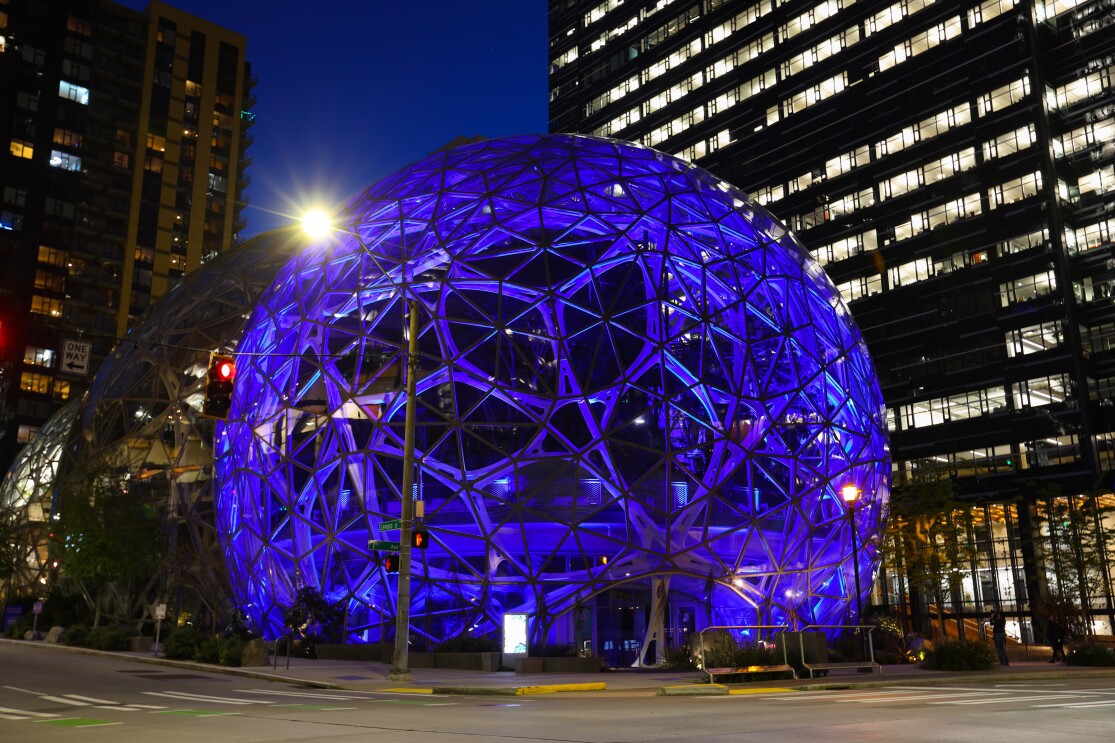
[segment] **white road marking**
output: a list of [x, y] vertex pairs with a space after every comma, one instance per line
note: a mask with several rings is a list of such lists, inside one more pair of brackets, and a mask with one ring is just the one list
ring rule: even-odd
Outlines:
[[93, 705], [93, 708], [108, 710], [115, 710], [135, 712], [142, 711], [139, 709], [128, 706], [116, 704], [111, 704], [109, 705]]
[[862, 703], [898, 701], [916, 701], [931, 699], [946, 699], [952, 697], [956, 698], [963, 697], [984, 696], [1002, 694], [1007, 692], [988, 691], [983, 692], [961, 692], [946, 694], [922, 694], [911, 696], [903, 696], [887, 698], [883, 698], [850, 700]]
[[1057, 707], [1076, 708], [1085, 708], [1111, 706], [1115, 705], [1115, 700], [1096, 700], [1094, 701], [1085, 701], [1069, 702], [1057, 704], [1034, 705], [1038, 708], [1053, 708]]
[[365, 697], [348, 696], [325, 694], [307, 693], [254, 689], [241, 689], [239, 690], [232, 690], [238, 693], [243, 693], [269, 695], [286, 696], [315, 699], [350, 700], [368, 699]]
[[993, 699], [983, 700], [962, 700], [938, 702], [933, 702], [930, 704], [941, 705], [980, 705], [991, 704], [1014, 703], [1023, 704], [1034, 701], [1053, 699], [1064, 699], [1066, 695], [1065, 693], [1051, 695], [1007, 698], [1002, 697]]
[[[121, 722], [108, 722], [106, 721], [76, 726], [81, 728], [94, 727], [117, 725], [121, 725]], [[82, 718], [61, 718], [57, 721], [36, 720], [35, 723], [52, 722], [63, 722], [67, 720], [76, 720]]]
[[274, 704], [274, 702], [263, 700], [239, 700], [202, 695], [183, 692], [141, 692], [142, 694], [188, 701], [201, 701], [222, 704], [238, 705], [242, 706], [256, 704]]
[[59, 715], [52, 713], [40, 713], [17, 709], [2, 707], [0, 707], [0, 712], [16, 714], [27, 716], [40, 717], [46, 718], [49, 717], [56, 717]]
[[122, 703], [111, 700], [106, 700], [73, 694], [66, 694], [65, 697], [94, 704], [111, 705], [118, 705]]
[[91, 706], [88, 702], [74, 700], [63, 697], [60, 697], [48, 695], [40, 695], [41, 699], [58, 703], [66, 704], [72, 706]]

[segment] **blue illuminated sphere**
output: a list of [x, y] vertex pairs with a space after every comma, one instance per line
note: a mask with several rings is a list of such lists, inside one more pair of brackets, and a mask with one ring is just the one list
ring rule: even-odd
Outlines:
[[[870, 588], [888, 489], [889, 458], [883, 402], [867, 350], [836, 288], [784, 226], [742, 192], [687, 162], [641, 146], [591, 137], [552, 135], [489, 140], [439, 152], [385, 179], [353, 201], [334, 236], [311, 246], [283, 269], [250, 318], [237, 354], [238, 372], [230, 419], [217, 433], [218, 520], [237, 602], [270, 637], [282, 632], [281, 612], [301, 586], [311, 586], [345, 607], [350, 641], [377, 641], [392, 634], [397, 576], [387, 573], [368, 541], [398, 539], [379, 523], [399, 516], [402, 496], [422, 500], [432, 546], [415, 554], [411, 635], [433, 642], [464, 633], [493, 633], [505, 611], [528, 612], [536, 639], [560, 637], [575, 610], [622, 588], [647, 594], [654, 578], [668, 579], [669, 599], [709, 608], [703, 624], [822, 624], [848, 620], [856, 568], [864, 591]], [[416, 447], [419, 466], [413, 493], [401, 493], [404, 428], [405, 304], [415, 299], [420, 325]], [[851, 560], [851, 519], [840, 493], [849, 485], [860, 494], [854, 513], [856, 560]]]

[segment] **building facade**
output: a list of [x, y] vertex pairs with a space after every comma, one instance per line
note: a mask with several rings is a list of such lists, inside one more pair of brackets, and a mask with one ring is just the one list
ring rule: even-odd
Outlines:
[[[1110, 521], [1101, 514], [1111, 495], [1101, 495], [1094, 525], [1099, 534], [1085, 590], [1068, 590], [1071, 571], [1061, 569], [1052, 515], [1082, 504], [1072, 495], [1110, 491], [1115, 457], [1115, 242], [1115, 4], [1108, 0], [1053, 1], [811, 0], [552, 0], [550, 4], [550, 130], [582, 132], [636, 141], [689, 159], [748, 192], [775, 213], [814, 254], [847, 300], [872, 352], [887, 403], [896, 484], [948, 480], [973, 505], [963, 586], [952, 590], [948, 604], [961, 616], [997, 605], [1011, 613], [1015, 634], [1024, 638], [1053, 595], [1065, 595], [1092, 613], [1096, 629], [1112, 631]], [[903, 605], [911, 593], [899, 576], [883, 574], [877, 601]]]
[[6, 269], [0, 279], [0, 466], [5, 466], [55, 410], [82, 393], [100, 362], [149, 305], [205, 260], [228, 249], [242, 228], [254, 79], [245, 58], [246, 38], [155, 0], [141, 13], [105, 0], [0, 0], [0, 136], [6, 143], [0, 175], [0, 253]]

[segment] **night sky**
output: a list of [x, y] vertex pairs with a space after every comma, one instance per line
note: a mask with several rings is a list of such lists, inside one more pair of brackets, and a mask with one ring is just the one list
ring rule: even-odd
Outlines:
[[[545, 0], [309, 0], [170, 0], [169, 4], [247, 36], [247, 57], [257, 78], [254, 135], [245, 237], [285, 224], [310, 206], [340, 204], [377, 180], [422, 157], [458, 136], [497, 136], [547, 131], [546, 4]], [[145, 9], [148, 0], [117, 0], [130, 8]]]

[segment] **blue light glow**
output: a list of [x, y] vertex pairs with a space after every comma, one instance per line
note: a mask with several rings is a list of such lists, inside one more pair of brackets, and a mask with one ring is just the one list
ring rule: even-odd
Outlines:
[[399, 516], [405, 401], [401, 381], [405, 295], [420, 306], [416, 491], [422, 494], [431, 546], [414, 561], [412, 634], [436, 641], [465, 632], [496, 634], [506, 611], [531, 615], [532, 638], [549, 638], [575, 607], [621, 586], [646, 590], [654, 576], [670, 576], [669, 597], [700, 603], [711, 585], [712, 624], [834, 623], [846, 619], [852, 601], [849, 521], [837, 493], [849, 482], [862, 489], [856, 523], [863, 587], [869, 588], [888, 487], [889, 459], [883, 403], [869, 356], [842, 300], [822, 270], [772, 216], [741, 192], [690, 164], [639, 145], [554, 134], [490, 140], [438, 153], [376, 184], [349, 206], [348, 227], [301, 253], [280, 274], [246, 325], [237, 360], [239, 375], [230, 418], [217, 437], [218, 520], [237, 600], [269, 637], [281, 633], [281, 610], [305, 584], [347, 607], [350, 641], [377, 641], [392, 629], [395, 577], [384, 573], [365, 544], [379, 535], [378, 522]]

